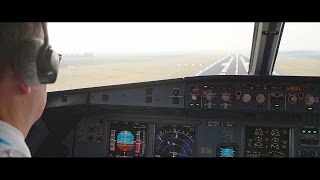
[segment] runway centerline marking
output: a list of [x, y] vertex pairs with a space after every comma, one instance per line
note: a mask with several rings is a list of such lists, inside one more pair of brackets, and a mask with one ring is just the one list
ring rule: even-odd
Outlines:
[[220, 62], [224, 60], [228, 57], [232, 55], [234, 53], [231, 53], [229, 54], [215, 62], [216, 63], [211, 64], [210, 68], [207, 69], [206, 67], [204, 70], [199, 70], [201, 71], [193, 76], [198, 76], [206, 71], [211, 68], [218, 64]]
[[226, 73], [230, 66], [234, 58], [233, 55], [232, 57], [227, 63], [223, 63], [222, 66], [224, 66], [224, 67], [221, 72], [222, 73]]
[[239, 64], [238, 57], [238, 53], [237, 51], [236, 58], [236, 70], [235, 75], [238, 75], [238, 62]]

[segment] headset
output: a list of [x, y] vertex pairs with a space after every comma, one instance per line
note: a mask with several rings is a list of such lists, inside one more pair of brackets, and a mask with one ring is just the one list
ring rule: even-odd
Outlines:
[[49, 39], [47, 29], [47, 23], [41, 23], [44, 34], [44, 40], [40, 38], [34, 38], [30, 40], [26, 40], [22, 42], [21, 46], [19, 64], [20, 71], [23, 79], [28, 85], [35, 86], [46, 84], [54, 83], [57, 78], [59, 65], [62, 57], [62, 55], [55, 52], [49, 44]]

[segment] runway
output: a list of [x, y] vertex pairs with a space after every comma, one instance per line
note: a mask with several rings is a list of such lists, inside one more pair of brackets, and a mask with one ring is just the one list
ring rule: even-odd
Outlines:
[[208, 67], [206, 67], [202, 70], [193, 76], [198, 76], [217, 75], [246, 75], [248, 74], [249, 64], [249, 57], [246, 55], [239, 52], [235, 52], [237, 53], [232, 53], [225, 56], [217, 61], [216, 61]]

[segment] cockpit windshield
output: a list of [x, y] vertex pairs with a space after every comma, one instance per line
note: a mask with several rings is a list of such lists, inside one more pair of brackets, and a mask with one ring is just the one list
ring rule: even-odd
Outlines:
[[276, 63], [274, 69], [275, 75], [303, 76], [320, 76], [320, 32], [320, 23], [293, 23], [289, 22], [285, 23], [277, 58]]
[[170, 23], [48, 23], [48, 28], [50, 43], [54, 49], [64, 55], [60, 65], [58, 78], [55, 84], [48, 86], [48, 91], [57, 91], [90, 87], [111, 85], [138, 82], [208, 75], [246, 75], [249, 67], [249, 59], [252, 43], [254, 27], [254, 23], [175, 23]]

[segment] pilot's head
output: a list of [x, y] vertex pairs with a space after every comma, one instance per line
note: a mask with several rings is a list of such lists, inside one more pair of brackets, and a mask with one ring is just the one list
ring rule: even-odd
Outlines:
[[41, 115], [45, 106], [47, 97], [46, 88], [46, 83], [54, 83], [57, 73], [57, 64], [56, 62], [57, 56], [45, 40], [47, 36], [46, 25], [45, 23], [0, 23], [0, 120], [5, 121], [22, 131], [22, 133], [26, 136], [31, 127]]

